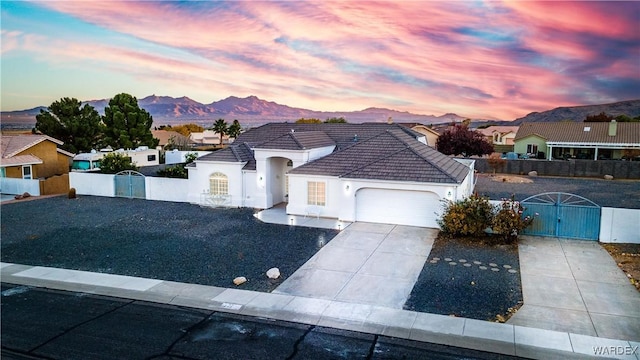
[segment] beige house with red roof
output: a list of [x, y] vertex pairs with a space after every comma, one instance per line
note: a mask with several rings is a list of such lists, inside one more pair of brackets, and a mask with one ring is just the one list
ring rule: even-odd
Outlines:
[[630, 122], [620, 123], [613, 121], [609, 122], [570, 122], [548, 123], [526, 123], [521, 125], [515, 137], [514, 151], [519, 154], [536, 155], [540, 152], [544, 153], [544, 159], [567, 159], [571, 158], [584, 159], [622, 159], [627, 157], [635, 151], [640, 151], [640, 122]]
[[[1, 135], [0, 140], [1, 155], [0, 162], [0, 177], [10, 179], [20, 179], [24, 180], [45, 179], [58, 175], [68, 174], [71, 161], [74, 155], [57, 147], [64, 142], [45, 135]], [[51, 189], [52, 192], [46, 191], [42, 195], [49, 193], [58, 193], [68, 191], [68, 178], [66, 189], [62, 186], [56, 186], [57, 190]], [[1, 190], [6, 191], [7, 187], [3, 186]]]

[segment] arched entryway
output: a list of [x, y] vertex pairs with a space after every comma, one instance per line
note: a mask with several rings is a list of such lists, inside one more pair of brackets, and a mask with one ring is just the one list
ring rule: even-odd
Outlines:
[[284, 157], [270, 157], [267, 162], [269, 169], [269, 174], [270, 178], [268, 183], [269, 189], [273, 203], [272, 205], [276, 205], [284, 202], [288, 202], [288, 181], [287, 172], [293, 168], [292, 160]]

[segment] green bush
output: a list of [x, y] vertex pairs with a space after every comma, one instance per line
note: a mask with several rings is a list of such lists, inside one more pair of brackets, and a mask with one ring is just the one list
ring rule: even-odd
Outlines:
[[179, 165], [171, 166], [157, 171], [157, 174], [162, 177], [175, 178], [188, 178], [188, 171], [185, 167], [184, 165], [180, 164]]
[[157, 171], [157, 174], [162, 177], [175, 178], [188, 178], [188, 170], [186, 169], [186, 165], [193, 162], [197, 159], [197, 153], [188, 153], [185, 157], [186, 162], [182, 163], [162, 169]]
[[475, 194], [467, 198], [454, 202], [448, 201], [445, 203], [443, 215], [437, 222], [443, 233], [452, 236], [485, 236], [485, 230], [491, 226], [493, 214], [493, 208], [488, 199]]
[[128, 170], [132, 170], [137, 171], [138, 169], [132, 162], [130, 157], [120, 153], [116, 152], [112, 152], [107, 154], [101, 159], [100, 164], [100, 169], [102, 173], [111, 174], [115, 174], [121, 171]]
[[492, 232], [500, 237], [508, 243], [515, 242], [521, 232], [533, 223], [535, 217], [527, 216], [523, 217], [524, 208], [520, 202], [516, 201], [513, 199], [503, 199], [500, 205], [496, 207], [495, 213], [491, 224]]

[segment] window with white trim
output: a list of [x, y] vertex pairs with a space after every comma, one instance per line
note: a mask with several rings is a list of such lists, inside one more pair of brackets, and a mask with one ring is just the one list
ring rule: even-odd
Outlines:
[[228, 177], [222, 173], [216, 172], [211, 175], [209, 181], [210, 179], [210, 195], [228, 195]]
[[325, 182], [318, 182], [308, 181], [308, 205], [324, 206], [326, 202]]
[[536, 144], [528, 144], [527, 147], [527, 153], [532, 154], [537, 154], [538, 150], [538, 145]]
[[32, 169], [31, 165], [25, 165], [23, 166], [22, 167], [22, 178], [25, 179], [32, 179]]

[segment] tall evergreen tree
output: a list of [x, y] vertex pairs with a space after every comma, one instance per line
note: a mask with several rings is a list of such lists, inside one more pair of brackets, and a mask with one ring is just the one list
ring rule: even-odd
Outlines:
[[105, 109], [105, 114], [103, 117], [103, 122], [105, 126], [104, 137], [106, 145], [110, 145], [115, 149], [121, 148], [128, 149], [133, 149], [139, 146], [147, 146], [154, 149], [158, 144], [159, 140], [154, 138], [150, 130], [153, 122], [152, 117], [146, 110], [140, 108], [136, 98], [131, 95], [124, 93], [115, 95], [109, 102], [109, 104]]
[[99, 113], [91, 106], [86, 104], [81, 108], [81, 102], [74, 98], [68, 98], [66, 97], [52, 103], [46, 110], [40, 110], [40, 114], [36, 115], [36, 124], [34, 130], [64, 142], [61, 148], [72, 153], [90, 152], [94, 147], [99, 147], [99, 140], [103, 129]]

